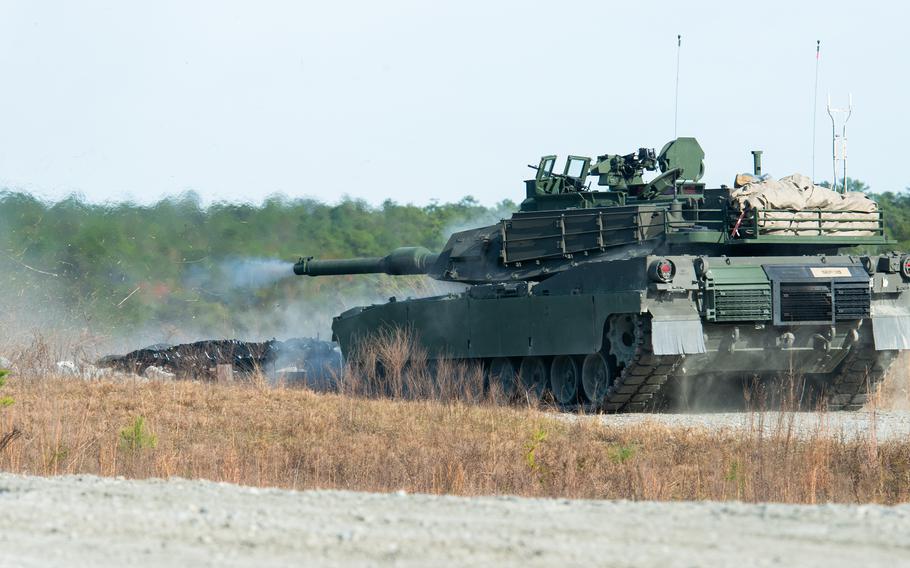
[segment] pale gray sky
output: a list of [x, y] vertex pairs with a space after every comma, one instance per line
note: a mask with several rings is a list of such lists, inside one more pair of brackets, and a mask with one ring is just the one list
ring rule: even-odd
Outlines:
[[849, 124], [850, 173], [881, 191], [910, 185], [904, 157], [910, 122], [906, 101], [910, 92], [910, 52], [904, 36], [910, 11], [904, 2], [545, 2], [251, 1], [59, 2], [5, 0], [0, 7], [0, 185], [56, 199], [76, 191], [92, 201], [132, 199], [147, 202], [193, 189], [205, 200], [259, 201], [267, 195], [310, 196], [332, 202], [346, 194], [378, 203], [387, 198], [423, 204], [432, 199], [451, 201], [470, 193], [487, 205], [504, 198], [522, 199], [526, 165], [546, 153], [629, 153], [640, 146], [657, 147], [672, 138], [676, 34], [683, 34], [679, 135], [695, 135], [707, 150], [707, 182], [720, 184], [751, 168], [750, 148], [765, 150], [765, 171], [780, 176], [796, 172], [811, 173], [814, 40], [822, 40], [816, 167], [818, 180], [830, 177], [830, 124], [823, 108], [828, 91], [839, 104], [852, 92], [856, 110]]

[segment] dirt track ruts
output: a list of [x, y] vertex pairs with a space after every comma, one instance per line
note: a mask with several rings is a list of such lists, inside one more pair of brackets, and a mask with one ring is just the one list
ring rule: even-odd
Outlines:
[[910, 557], [910, 506], [803, 506], [700, 502], [665, 503], [447, 497], [416, 495], [258, 489], [201, 481], [132, 481], [84, 476], [41, 478], [0, 474], [0, 566], [274, 566], [297, 565], [342, 566], [386, 565], [409, 566], [479, 565], [494, 566], [737, 566], [898, 566]]

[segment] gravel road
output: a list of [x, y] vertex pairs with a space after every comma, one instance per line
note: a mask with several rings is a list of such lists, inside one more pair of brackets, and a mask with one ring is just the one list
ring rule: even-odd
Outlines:
[[[674, 428], [703, 428], [712, 431], [757, 431], [761, 429], [766, 433], [785, 432], [789, 427], [795, 436], [805, 437], [817, 435], [851, 438], [870, 435], [873, 430], [879, 441], [910, 438], [910, 411], [902, 410], [885, 411], [831, 412], [827, 413], [805, 412], [786, 413], [776, 412], [754, 413], [743, 412], [731, 413], [656, 414], [627, 414], [599, 415], [593, 418], [607, 425], [623, 426], [653, 424]], [[575, 415], [566, 415], [576, 420]]]
[[0, 566], [285, 566], [290, 565], [357, 566], [384, 565], [407, 566], [479, 565], [492, 566], [737, 566], [898, 566], [910, 557], [910, 506], [810, 506], [545, 500], [513, 498], [470, 498], [321, 491], [296, 492], [273, 489], [258, 489], [201, 481], [132, 481], [84, 476], [41, 478], [0, 474]]

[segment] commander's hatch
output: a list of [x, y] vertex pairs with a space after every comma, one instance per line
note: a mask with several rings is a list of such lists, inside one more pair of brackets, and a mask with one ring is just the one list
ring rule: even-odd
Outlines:
[[554, 172], [557, 159], [557, 155], [546, 155], [541, 158], [536, 170], [535, 180], [528, 180], [528, 197], [543, 195], [558, 195], [564, 193], [582, 191], [587, 189], [585, 182], [590, 170], [591, 158], [587, 157], [570, 155], [567, 158], [561, 174]]
[[588, 175], [590, 166], [591, 158], [579, 156], [574, 156], [570, 155], [567, 159], [563, 173], [564, 177], [574, 180], [579, 180], [578, 187], [583, 187], [584, 181]]
[[538, 184], [542, 184], [551, 179], [557, 156], [555, 155], [547, 155], [541, 157], [537, 170], [535, 180]]

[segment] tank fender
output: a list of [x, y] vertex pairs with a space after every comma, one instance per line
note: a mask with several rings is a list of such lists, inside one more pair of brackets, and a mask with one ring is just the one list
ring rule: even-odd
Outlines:
[[871, 307], [872, 329], [875, 350], [910, 350], [910, 306], [899, 300], [874, 300]]
[[687, 301], [683, 302], [671, 302], [657, 302], [650, 305], [648, 309], [652, 317], [651, 325], [652, 333], [652, 347], [655, 355], [685, 355], [706, 353], [706, 349], [701, 318], [694, 306]]

